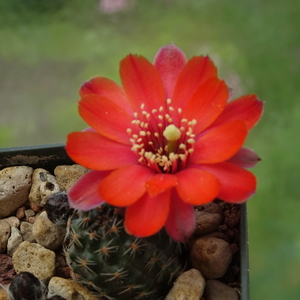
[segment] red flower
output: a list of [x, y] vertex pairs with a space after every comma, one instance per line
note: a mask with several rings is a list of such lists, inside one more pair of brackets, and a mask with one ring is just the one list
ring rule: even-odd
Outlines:
[[245, 168], [254, 166], [259, 159], [255, 152], [242, 146], [249, 131], [257, 122], [262, 114], [263, 104], [255, 95], [246, 95], [228, 103], [230, 92], [224, 81], [218, 79], [216, 68], [208, 57], [194, 57], [187, 61], [183, 52], [173, 44], [162, 47], [158, 52], [153, 64], [141, 56], [129, 55], [121, 61], [120, 72], [123, 88], [105, 77], [96, 77], [83, 84], [80, 91], [79, 114], [93, 128], [82, 132], [69, 133], [66, 149], [69, 156], [76, 162], [92, 170], [78, 181], [69, 193], [71, 207], [88, 210], [100, 205], [104, 201], [114, 206], [125, 207], [125, 226], [128, 233], [141, 237], [150, 236], [164, 227], [172, 238], [177, 241], [184, 241], [193, 233], [195, 222], [193, 206], [204, 204], [218, 198], [234, 203], [241, 203], [252, 195], [256, 188], [256, 177]]

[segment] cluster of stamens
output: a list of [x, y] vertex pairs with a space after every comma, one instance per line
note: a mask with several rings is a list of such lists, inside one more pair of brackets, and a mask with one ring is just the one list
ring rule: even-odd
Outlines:
[[149, 112], [145, 108], [145, 104], [141, 104], [140, 108], [140, 112], [134, 112], [134, 118], [132, 122], [132, 128], [128, 128], [127, 132], [130, 136], [130, 141], [132, 144], [131, 150], [137, 154], [139, 163], [147, 166], [157, 172], [169, 173], [173, 173], [177, 172], [185, 167], [191, 154], [194, 151], [193, 146], [195, 142], [195, 135], [193, 132], [193, 128], [196, 123], [195, 119], [190, 121], [182, 117], [182, 108], [175, 109], [171, 106], [172, 100], [167, 98], [166, 107], [162, 106]]

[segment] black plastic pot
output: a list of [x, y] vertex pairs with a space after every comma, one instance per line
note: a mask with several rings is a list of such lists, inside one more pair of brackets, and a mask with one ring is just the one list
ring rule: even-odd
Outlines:
[[[4, 148], [0, 149], [0, 170], [6, 167], [25, 165], [35, 168], [40, 167], [52, 172], [57, 165], [70, 165], [75, 163], [67, 156], [64, 148], [64, 144], [50, 144], [48, 145], [42, 145], [18, 147]], [[240, 230], [241, 237], [240, 238], [241, 272], [241, 296], [240, 300], [249, 300], [249, 263], [248, 242], [247, 219], [247, 213], [246, 204], [242, 204], [241, 207]]]

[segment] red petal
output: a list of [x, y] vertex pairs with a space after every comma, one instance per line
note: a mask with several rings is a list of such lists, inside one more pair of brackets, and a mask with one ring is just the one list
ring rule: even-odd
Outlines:
[[167, 232], [174, 241], [181, 242], [187, 242], [190, 237], [193, 233], [195, 229], [195, 216], [194, 207], [184, 202], [180, 199], [174, 190], [171, 194], [171, 199], [170, 210], [167, 221], [166, 220], [165, 228]]
[[170, 44], [161, 48], [160, 48], [154, 60], [154, 65], [158, 70], [160, 74], [163, 84], [165, 90], [166, 98], [171, 98], [173, 95], [174, 88], [178, 77], [182, 69], [186, 63], [186, 59], [185, 55], [182, 50], [181, 50], [173, 44]]
[[72, 187], [68, 193], [68, 199], [71, 207], [77, 209], [86, 211], [94, 208], [100, 205], [104, 200], [99, 196], [98, 191], [98, 186], [103, 179], [110, 173], [106, 171], [90, 171], [90, 172], [82, 176]]
[[192, 97], [183, 113], [183, 117], [190, 121], [194, 119], [197, 120], [197, 124], [194, 127], [194, 133], [196, 134], [200, 132], [212, 123], [221, 113], [226, 105], [229, 95], [228, 87], [226, 86], [225, 82], [220, 80], [217, 78], [211, 78], [201, 84]]
[[121, 61], [120, 70], [120, 74], [124, 88], [132, 104], [133, 109], [139, 112], [141, 104], [145, 104], [145, 110], [150, 111], [154, 108], [158, 108], [165, 104], [165, 95], [164, 90], [160, 76], [158, 70], [147, 60], [143, 56], [129, 55]]
[[225, 163], [214, 164], [210, 165], [200, 165], [199, 167], [204, 170], [213, 174], [220, 180], [221, 184], [221, 189], [217, 197], [228, 202], [239, 203], [247, 200], [251, 196], [253, 195], [256, 189], [256, 179], [254, 175], [250, 172], [230, 163], [225, 162]]
[[227, 123], [231, 121], [239, 119], [244, 121], [246, 125], [248, 130], [254, 127], [259, 120], [263, 112], [263, 102], [257, 99], [256, 95], [246, 95], [228, 103], [222, 113], [210, 127], [220, 126], [222, 124]]
[[82, 118], [94, 129], [101, 134], [113, 140], [126, 144], [131, 144], [129, 140], [129, 136], [126, 129], [132, 126], [131, 122], [132, 118], [122, 109], [117, 105], [108, 99], [94, 94], [90, 94], [83, 97], [79, 103], [79, 112]]
[[191, 158], [193, 162], [198, 164], [207, 163], [216, 163], [225, 161], [232, 157], [242, 146], [247, 135], [247, 130], [245, 125], [243, 121], [239, 120], [236, 120], [231, 122], [215, 128], [211, 130], [207, 131], [199, 138], [195, 144], [194, 151]]
[[178, 179], [178, 184], [176, 188], [178, 194], [183, 201], [191, 205], [201, 205], [213, 201], [217, 196], [220, 190], [220, 183], [218, 179], [213, 175], [205, 171], [198, 169], [193, 168], [189, 168], [179, 172], [176, 175]]
[[151, 170], [143, 166], [139, 165], [131, 165], [114, 171], [102, 181], [99, 187], [99, 193], [104, 200], [106, 202], [112, 205], [122, 207], [128, 206], [132, 204], [138, 200], [146, 191], [145, 182], [151, 178], [155, 174]]
[[235, 155], [228, 160], [226, 161], [236, 165], [243, 168], [251, 168], [253, 167], [261, 160], [257, 154], [251, 149], [244, 147], [242, 147]]
[[150, 236], [156, 233], [163, 228], [167, 219], [169, 213], [170, 205], [170, 191], [162, 193], [152, 198], [147, 192], [136, 202], [132, 205], [127, 208], [125, 214], [125, 218], [124, 225], [127, 232], [138, 237], [145, 237]]
[[176, 175], [159, 173], [146, 182], [146, 187], [147, 191], [152, 197], [157, 195], [163, 192], [167, 191], [171, 189], [177, 185], [177, 179]]
[[216, 68], [208, 56], [204, 57], [203, 56], [199, 56], [193, 58], [189, 60], [183, 69], [178, 78], [177, 82], [175, 86], [174, 93], [172, 99], [173, 100], [172, 105], [177, 108], [179, 107], [184, 110], [188, 102], [192, 97], [194, 93], [199, 86], [201, 84], [211, 77], [217, 77], [217, 70]]
[[105, 98], [107, 98], [114, 102], [114, 103], [120, 107], [129, 114], [131, 115], [133, 111], [124, 91], [122, 87], [121, 87], [113, 81], [107, 78], [98, 76], [91, 79], [83, 84], [80, 90], [80, 96], [82, 97], [88, 94], [96, 94]]
[[66, 146], [66, 150], [71, 159], [87, 168], [95, 170], [110, 170], [118, 168], [137, 163], [137, 157], [135, 153], [130, 150], [130, 146], [118, 143], [107, 138], [103, 136], [98, 133], [91, 131], [86, 131], [84, 132], [74, 132], [68, 135], [68, 138]]

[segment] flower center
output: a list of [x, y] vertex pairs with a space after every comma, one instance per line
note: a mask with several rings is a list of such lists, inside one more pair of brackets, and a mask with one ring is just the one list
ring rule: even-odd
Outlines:
[[132, 127], [127, 129], [127, 132], [130, 136], [130, 142], [133, 144], [131, 150], [137, 154], [139, 163], [147, 166], [157, 172], [164, 173], [174, 173], [180, 171], [187, 165], [190, 156], [194, 151], [193, 146], [195, 142], [195, 135], [193, 132], [193, 128], [197, 122], [195, 119], [189, 121], [182, 117], [182, 108], [175, 110], [171, 105], [171, 99], [167, 99], [165, 108], [162, 106], [149, 112], [145, 110], [145, 105], [141, 104], [140, 112], [135, 112], [132, 123]]

